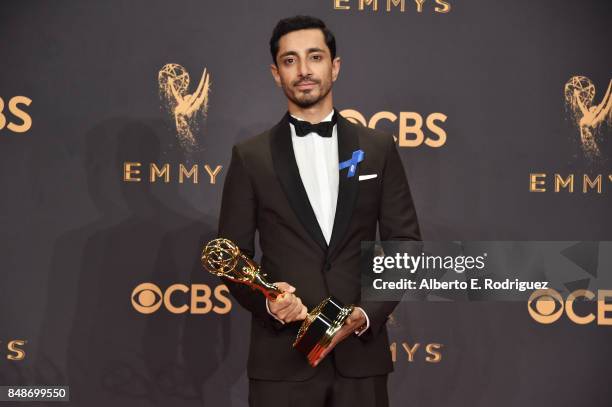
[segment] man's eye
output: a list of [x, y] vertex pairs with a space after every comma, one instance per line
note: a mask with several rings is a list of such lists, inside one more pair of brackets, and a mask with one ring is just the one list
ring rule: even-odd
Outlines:
[[314, 55], [311, 57], [315, 60], [320, 60], [323, 58], [319, 55]]
[[292, 58], [288, 58], [284, 60], [285, 64], [290, 64], [294, 62], [294, 59]]

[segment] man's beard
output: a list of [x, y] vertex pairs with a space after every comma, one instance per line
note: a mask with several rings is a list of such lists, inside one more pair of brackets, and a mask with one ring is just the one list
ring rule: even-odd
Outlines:
[[[309, 93], [302, 93], [302, 98], [297, 98], [293, 92], [285, 86], [282, 87], [287, 98], [291, 100], [293, 103], [302, 108], [308, 108], [315, 105], [327, 96], [331, 90], [332, 87], [330, 83], [329, 86], [322, 88], [319, 96], [317, 98]], [[320, 85], [321, 81], [312, 81]]]

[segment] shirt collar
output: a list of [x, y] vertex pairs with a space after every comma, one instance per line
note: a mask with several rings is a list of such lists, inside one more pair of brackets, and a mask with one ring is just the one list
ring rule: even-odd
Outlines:
[[[331, 121], [332, 117], [334, 113], [334, 109], [332, 109], [330, 113], [324, 118], [320, 121], [322, 122]], [[298, 120], [305, 121], [304, 119], [298, 117], [291, 114], [289, 114], [293, 117]]]

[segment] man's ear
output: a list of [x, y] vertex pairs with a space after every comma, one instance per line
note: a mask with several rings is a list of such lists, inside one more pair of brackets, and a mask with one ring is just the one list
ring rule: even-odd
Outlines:
[[338, 77], [341, 65], [341, 58], [339, 57], [335, 57], [332, 63], [332, 81], [336, 81], [337, 77]]
[[271, 64], [270, 67], [270, 71], [277, 86], [280, 87], [281, 87], [281, 83], [280, 76], [278, 72], [278, 66], [277, 68], [276, 64]]

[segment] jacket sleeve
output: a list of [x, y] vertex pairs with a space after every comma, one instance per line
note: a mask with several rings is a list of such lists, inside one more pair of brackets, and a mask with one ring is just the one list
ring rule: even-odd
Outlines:
[[[257, 198], [248, 172], [245, 166], [238, 147], [234, 146], [232, 150], [232, 155], [230, 165], [224, 183], [219, 221], [218, 236], [233, 241], [245, 255], [251, 258], [255, 255], [254, 240], [255, 233], [257, 226]], [[281, 330], [285, 326], [267, 312], [265, 296], [247, 286], [222, 277], [230, 292], [240, 305], [252, 313], [254, 319], [265, 327], [276, 330]]]
[[[378, 218], [379, 232], [381, 241], [421, 240], [417, 216], [406, 175], [394, 139], [389, 136], [385, 163], [382, 176], [382, 195]], [[367, 313], [371, 327], [360, 336], [362, 340], [367, 341], [378, 335], [391, 313], [400, 301], [364, 301], [358, 305]]]

